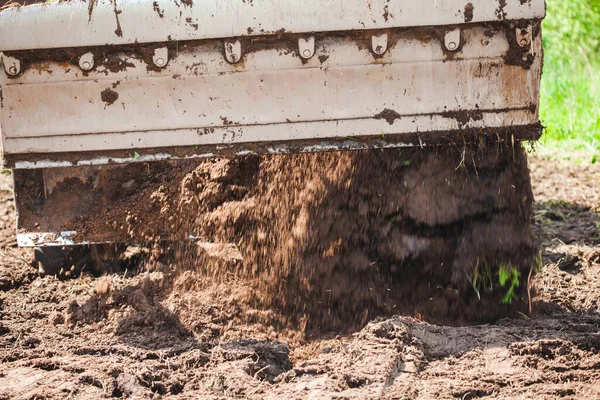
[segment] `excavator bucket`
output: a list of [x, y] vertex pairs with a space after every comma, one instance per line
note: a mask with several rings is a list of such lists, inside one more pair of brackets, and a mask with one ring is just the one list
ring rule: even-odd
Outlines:
[[65, 229], [65, 221], [39, 214], [39, 204], [50, 201], [55, 187], [73, 177], [85, 181], [106, 173], [120, 164], [252, 154], [276, 154], [432, 145], [446, 141], [535, 140], [541, 135], [538, 111], [542, 56], [540, 23], [545, 14], [545, 0], [446, 0], [442, 1], [336, 0], [158, 1], [77, 0], [7, 8], [0, 13], [0, 124], [4, 161], [14, 172], [19, 218], [18, 244], [25, 246], [60, 245], [86, 242], [85, 238]]

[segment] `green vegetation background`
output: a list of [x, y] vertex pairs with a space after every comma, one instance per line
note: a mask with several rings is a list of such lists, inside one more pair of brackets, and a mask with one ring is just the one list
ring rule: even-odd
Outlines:
[[543, 23], [543, 38], [545, 51], [544, 66], [542, 81], [540, 111], [542, 123], [546, 126], [546, 132], [542, 141], [547, 149], [591, 152], [600, 155], [600, 0], [547, 0], [547, 16]]

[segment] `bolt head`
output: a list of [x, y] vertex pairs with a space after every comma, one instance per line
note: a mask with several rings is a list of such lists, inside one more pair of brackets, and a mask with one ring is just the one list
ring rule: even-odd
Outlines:
[[87, 71], [91, 70], [94, 66], [94, 58], [92, 54], [91, 53], [87, 53], [83, 55], [82, 55], [79, 60], [79, 65], [82, 70]]
[[9, 74], [14, 75], [15, 75], [19, 72], [18, 71], [15, 65], [11, 66], [10, 66], [8, 70]]
[[529, 40], [526, 38], [522, 38], [520, 41], [520, 45], [523, 46], [527, 46], [529, 44]]
[[165, 65], [165, 62], [163, 58], [157, 58], [155, 61], [156, 66], [161, 67]]
[[457, 47], [457, 43], [455, 42], [449, 42], [448, 45], [448, 49], [451, 50], [455, 50]]
[[237, 62], [237, 56], [236, 54], [232, 54], [231, 53], [230, 58], [233, 63]]
[[305, 49], [303, 52], [304, 57], [308, 58], [309, 57], [311, 56], [311, 51], [309, 49]]
[[375, 50], [376, 54], [382, 54], [383, 52], [383, 47], [379, 45], [380, 46], [377, 46]]

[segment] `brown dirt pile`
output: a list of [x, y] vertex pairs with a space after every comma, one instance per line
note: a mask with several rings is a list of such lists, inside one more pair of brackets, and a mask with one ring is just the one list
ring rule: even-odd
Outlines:
[[[206, 243], [201, 247], [171, 244], [171, 260], [162, 255], [154, 258], [218, 281], [225, 278], [250, 282], [253, 289], [248, 301], [259, 308], [280, 310], [279, 327], [300, 327], [304, 332], [356, 329], [375, 315], [404, 311], [436, 321], [456, 322], [496, 318], [520, 307], [499, 305], [506, 290], [497, 283], [498, 266], [510, 266], [519, 272], [520, 283], [515, 300], [527, 297], [527, 281], [536, 251], [530, 225], [532, 197], [524, 149], [496, 146], [478, 148], [449, 147], [257, 157], [133, 165], [113, 168], [109, 178], [111, 191], [86, 195], [96, 185], [88, 182], [77, 189], [82, 198], [94, 199], [83, 216], [62, 229], [74, 229], [88, 237], [115, 241], [150, 240], [165, 236], [182, 238], [192, 234]], [[478, 277], [488, 274], [489, 285], [476, 291], [470, 286], [477, 270]], [[201, 285], [204, 279], [185, 284], [185, 291]]]

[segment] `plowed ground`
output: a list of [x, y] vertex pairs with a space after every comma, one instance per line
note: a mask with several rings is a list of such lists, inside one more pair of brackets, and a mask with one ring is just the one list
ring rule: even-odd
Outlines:
[[441, 326], [425, 322], [416, 315], [373, 319], [354, 334], [329, 333], [308, 338], [297, 332], [283, 331], [264, 323], [267, 311], [254, 309], [242, 301], [248, 288], [236, 280], [220, 279], [218, 285], [190, 270], [171, 271], [141, 266], [96, 278], [85, 273], [70, 281], [36, 275], [30, 250], [16, 248], [10, 175], [0, 174], [0, 399], [69, 398], [235, 398], [484, 398], [600, 398], [600, 164], [579, 165], [533, 157], [530, 162], [534, 195], [534, 229], [542, 245], [543, 269], [531, 279], [533, 315], [526, 313], [488, 325]]

